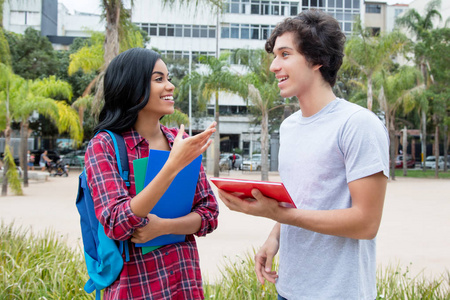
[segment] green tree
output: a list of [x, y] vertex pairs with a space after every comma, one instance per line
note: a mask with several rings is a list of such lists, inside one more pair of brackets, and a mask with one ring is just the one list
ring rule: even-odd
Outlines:
[[0, 63], [0, 104], [2, 115], [1, 119], [4, 119], [5, 121], [0, 128], [4, 131], [5, 141], [5, 145], [3, 161], [3, 178], [1, 195], [6, 197], [8, 184], [9, 182], [12, 188], [15, 193], [21, 195], [22, 191], [14, 160], [11, 149], [11, 125], [12, 121], [10, 105], [11, 105], [12, 91], [12, 87], [16, 82], [17, 76], [13, 74], [10, 66]]
[[390, 62], [392, 56], [400, 52], [407, 44], [407, 40], [406, 36], [396, 31], [386, 34], [382, 34], [378, 36], [371, 36], [370, 32], [367, 28], [363, 28], [360, 21], [355, 24], [355, 32], [345, 46], [344, 69], [346, 63], [357, 67], [367, 80], [367, 108], [372, 111], [373, 101], [373, 77], [375, 73], [383, 68], [387, 62]]
[[[448, 131], [450, 123], [450, 90], [447, 83], [450, 82], [450, 70], [448, 66], [450, 63], [450, 28], [439, 28], [431, 31], [429, 35], [424, 40], [426, 47], [425, 55], [428, 59], [430, 68], [430, 73], [433, 74], [434, 84], [429, 87], [428, 99], [429, 101], [432, 118], [435, 126], [435, 135], [439, 130], [438, 126], [440, 126], [442, 130], [444, 150], [443, 154], [445, 162], [444, 167], [444, 171], [447, 171], [448, 153], [449, 146]], [[440, 154], [436, 151], [440, 148], [435, 146], [435, 157]], [[435, 144], [439, 139], [435, 140]]]
[[207, 69], [206, 73], [202, 74], [196, 71], [192, 72], [183, 82], [182, 85], [191, 85], [197, 88], [199, 96], [197, 100], [201, 108], [202, 107], [206, 107], [206, 103], [210, 101], [214, 94], [215, 104], [215, 111], [216, 131], [214, 134], [214, 176], [219, 176], [220, 141], [219, 102], [219, 96], [221, 92], [227, 92], [237, 94], [246, 99], [248, 94], [248, 88], [246, 83], [241, 76], [232, 72], [228, 62], [229, 53], [223, 53], [219, 58], [202, 56], [199, 60]]
[[23, 35], [10, 32], [6, 33], [11, 55], [12, 66], [14, 73], [26, 79], [34, 79], [47, 77], [56, 74], [59, 63], [57, 59], [56, 52], [53, 48], [51, 42], [45, 37], [40, 35], [40, 32], [30, 27], [25, 30]]
[[269, 162], [268, 164], [269, 144], [269, 112], [281, 106], [284, 106], [283, 101], [279, 94], [278, 82], [275, 77], [274, 73], [270, 71], [270, 66], [274, 57], [262, 49], [258, 50], [254, 50], [240, 49], [234, 53], [238, 56], [241, 63], [247, 66], [249, 72], [244, 77], [248, 85], [249, 92], [248, 97], [252, 105], [251, 111], [254, 111], [256, 119], [259, 120], [261, 128], [261, 180], [268, 181]]
[[28, 144], [27, 144], [29, 124], [29, 120], [32, 113], [36, 112], [48, 118], [55, 124], [58, 129], [59, 133], [69, 132], [71, 138], [77, 143], [81, 143], [83, 138], [83, 132], [76, 111], [69, 106], [65, 101], [55, 101], [55, 98], [59, 99], [63, 98], [69, 101], [72, 97], [72, 90], [70, 85], [66, 82], [58, 80], [53, 76], [47, 78], [34, 80], [28, 80], [22, 79], [17, 81], [17, 85], [14, 89], [15, 93], [14, 101], [11, 102], [11, 118], [16, 122], [20, 124], [20, 133], [21, 139], [19, 153], [20, 163], [24, 173], [24, 185], [28, 186], [27, 158]]
[[[432, 73], [430, 73], [428, 59], [426, 54], [427, 54], [429, 48], [426, 46], [425, 41], [430, 35], [433, 28], [433, 19], [437, 18], [442, 19], [439, 9], [441, 5], [441, 0], [432, 0], [427, 5], [423, 16], [414, 9], [410, 9], [401, 17], [397, 18], [396, 23], [399, 27], [404, 27], [410, 31], [414, 36], [415, 40], [414, 45], [414, 54], [416, 65], [421, 71], [427, 88], [434, 81]], [[420, 109], [422, 129], [422, 159], [423, 171], [425, 171], [426, 146], [427, 128], [427, 118], [428, 104], [426, 101], [422, 101], [422, 106]]]
[[399, 112], [407, 113], [413, 110], [417, 104], [416, 98], [419, 91], [423, 90], [424, 86], [417, 83], [421, 81], [421, 75], [416, 68], [408, 66], [403, 66], [393, 73], [390, 74], [383, 70], [376, 75], [376, 83], [380, 88], [378, 99], [380, 103], [380, 107], [384, 113], [385, 118], [390, 140], [390, 160], [391, 164], [390, 169], [390, 175], [392, 179], [395, 179], [396, 139], [395, 134], [397, 127], [396, 118]]

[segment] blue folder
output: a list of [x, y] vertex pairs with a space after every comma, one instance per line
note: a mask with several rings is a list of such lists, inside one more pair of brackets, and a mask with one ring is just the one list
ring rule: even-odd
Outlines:
[[[199, 176], [199, 174], [202, 158], [202, 154], [178, 173], [169, 187], [151, 211], [150, 213], [156, 215], [161, 218], [176, 218], [184, 216], [190, 213], [192, 209], [193, 201]], [[151, 149], [149, 153], [148, 161], [145, 178], [144, 187], [149, 184], [160, 171], [169, 157], [170, 151], [156, 150]], [[185, 235], [176, 235], [172, 234], [160, 236], [145, 243], [137, 243], [136, 247], [159, 246], [185, 241]]]

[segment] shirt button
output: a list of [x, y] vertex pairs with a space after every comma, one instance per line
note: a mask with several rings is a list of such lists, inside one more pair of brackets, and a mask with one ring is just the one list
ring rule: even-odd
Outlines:
[[167, 252], [165, 253], [166, 257], [169, 253]]
[[173, 271], [170, 271], [170, 274], [173, 275]]

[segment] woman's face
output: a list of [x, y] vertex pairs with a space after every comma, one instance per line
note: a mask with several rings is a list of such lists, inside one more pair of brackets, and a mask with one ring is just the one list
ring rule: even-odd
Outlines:
[[168, 114], [172, 114], [174, 111], [174, 105], [173, 94], [175, 87], [171, 82], [171, 78], [170, 78], [166, 64], [160, 59], [158, 59], [154, 67], [151, 78], [150, 87], [150, 95], [149, 100], [147, 104], [139, 113], [139, 115], [144, 114], [147, 116], [152, 115], [159, 119], [161, 117]]

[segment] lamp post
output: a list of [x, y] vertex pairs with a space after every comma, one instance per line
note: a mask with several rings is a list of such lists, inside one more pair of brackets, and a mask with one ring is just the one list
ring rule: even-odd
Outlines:
[[253, 127], [251, 128], [249, 128], [250, 136], [250, 160], [252, 159], [253, 145], [253, 134], [255, 130], [255, 128]]

